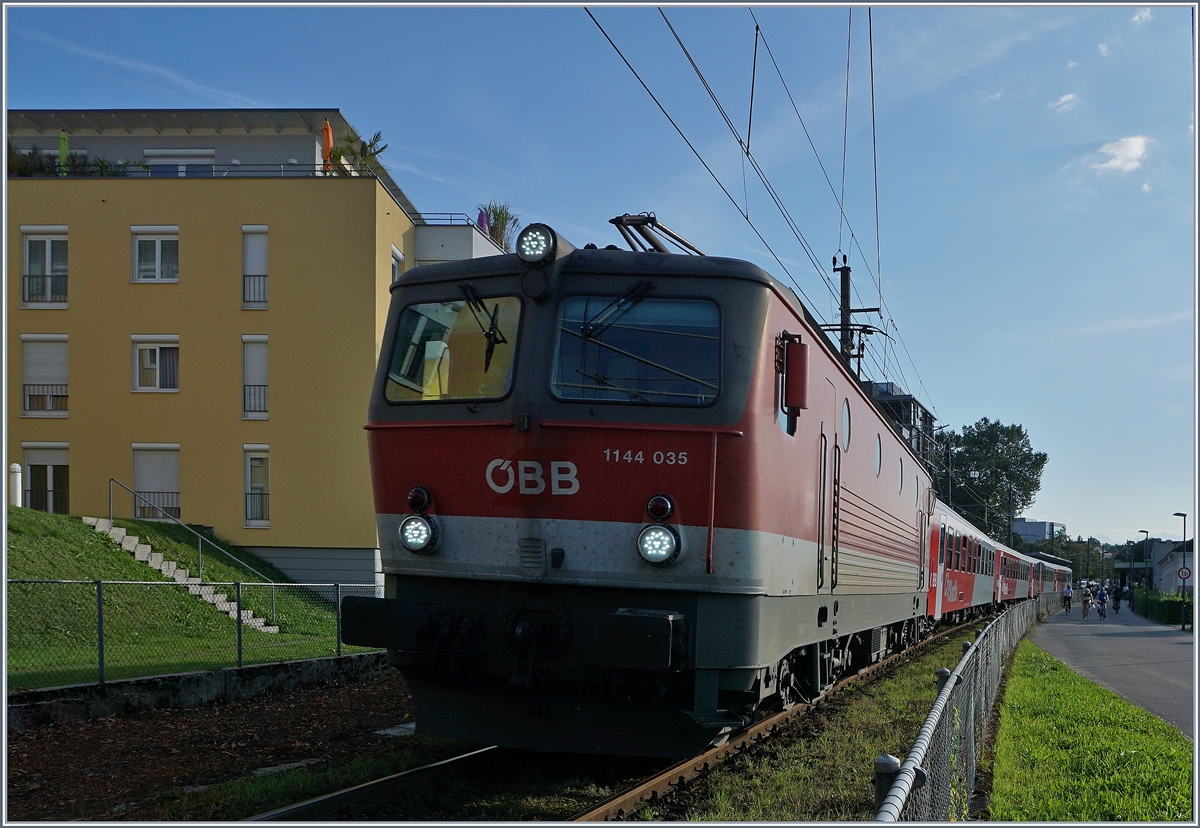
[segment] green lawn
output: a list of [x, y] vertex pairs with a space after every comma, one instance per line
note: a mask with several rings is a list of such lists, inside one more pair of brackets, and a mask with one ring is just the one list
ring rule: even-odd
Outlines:
[[1024, 640], [1020, 645], [1009, 673], [995, 749], [991, 819], [1003, 821], [1192, 821], [1193, 746], [1178, 729], [1074, 672], [1039, 648]]
[[882, 680], [850, 688], [825, 702], [815, 712], [788, 725], [787, 730], [725, 764], [690, 785], [687, 808], [681, 813], [662, 806], [646, 805], [635, 817], [644, 820], [683, 819], [694, 822], [721, 821], [790, 822], [869, 821], [874, 818], [873, 760], [884, 753], [905, 756], [937, 696], [936, 670], [941, 667], [952, 669], [962, 656], [962, 642], [972, 637], [961, 633], [931, 646]]
[[[151, 584], [104, 584], [105, 678], [113, 679], [225, 667], [237, 664], [237, 625], [233, 619], [140, 562], [76, 518], [11, 507], [8, 517], [8, 579], [147, 581]], [[7, 584], [8, 677], [10, 688], [30, 688], [96, 681], [98, 677], [97, 596], [95, 584], [11, 584]], [[336, 619], [331, 591], [325, 596], [292, 584], [272, 566], [237, 548], [218, 540], [234, 557], [221, 556], [205, 544], [204, 581], [229, 584], [216, 590], [234, 599], [234, 581], [243, 582], [243, 607], [278, 625], [280, 633], [268, 634], [243, 624], [243, 663], [265, 663], [333, 655], [336, 651]], [[193, 574], [197, 571], [195, 537], [174, 525], [118, 520], [118, 524]], [[247, 565], [279, 583], [267, 584], [249, 570]], [[346, 648], [342, 652], [360, 652], [365, 648]]]

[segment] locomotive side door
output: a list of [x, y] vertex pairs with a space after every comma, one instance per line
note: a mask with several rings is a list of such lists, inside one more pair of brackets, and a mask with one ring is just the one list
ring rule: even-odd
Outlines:
[[835, 429], [836, 401], [835, 387], [827, 377], [822, 389], [821, 430], [819, 445], [819, 466], [820, 482], [818, 534], [817, 593], [831, 591], [836, 584], [835, 569], [831, 569], [836, 553], [836, 528], [833, 524], [836, 514], [832, 503], [835, 484], [830, 477], [836, 475], [834, 468], [834, 458], [837, 448], [837, 439]]

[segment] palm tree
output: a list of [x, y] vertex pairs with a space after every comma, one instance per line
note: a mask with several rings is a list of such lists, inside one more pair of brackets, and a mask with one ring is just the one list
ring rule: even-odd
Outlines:
[[483, 212], [487, 220], [489, 236], [506, 252], [511, 252], [516, 231], [519, 225], [519, 217], [512, 212], [511, 208], [508, 204], [493, 200], [485, 205], [478, 205], [478, 209]]
[[346, 132], [340, 139], [342, 145], [334, 147], [331, 153], [331, 160], [334, 164], [343, 159], [353, 167], [375, 170], [379, 168], [378, 156], [388, 148], [388, 144], [382, 144], [382, 133], [377, 131], [369, 140], [364, 140], [352, 127], [348, 127]]

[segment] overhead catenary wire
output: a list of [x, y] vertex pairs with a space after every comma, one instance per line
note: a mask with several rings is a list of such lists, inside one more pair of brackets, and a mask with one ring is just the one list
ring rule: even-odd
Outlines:
[[[868, 35], [872, 128], [872, 148], [875, 218], [876, 258], [876, 282], [878, 297], [878, 307], [883, 308], [882, 285], [881, 249], [879, 209], [878, 164], [874, 76], [873, 53], [873, 34], [872, 11], [868, 6]], [[884, 348], [884, 360], [885, 370], [884, 377], [886, 380], [887, 350], [887, 344], [885, 339]]]
[[[773, 66], [821, 171], [827, 183], [828, 188], [845, 220], [851, 239], [867, 267], [868, 273], [878, 287], [879, 283], [859, 244], [851, 222], [844, 212], [844, 207], [838, 197], [837, 191], [823, 162], [787, 83], [778, 62], [775, 58], [767, 35], [752, 8], [748, 8]], [[917, 381], [932, 411], [936, 415], [937, 409], [914, 361], [886, 300], [882, 298], [880, 289], [880, 307], [885, 311], [893, 329], [896, 333], [896, 338], [917, 377]], [[901, 369], [901, 377], [907, 387], [912, 387]], [[896, 365], [900, 371], [899, 361]]]
[[739, 208], [736, 201], [677, 124], [640, 76], [589, 9], [585, 7], [585, 11], [624, 63], [658, 107], [719, 187], [753, 231], [812, 309], [814, 313], [819, 314], [814, 304], [789, 270], [745, 212]]
[[842, 245], [842, 223], [845, 216], [844, 206], [845, 202], [845, 188], [848, 134], [849, 87], [850, 79], [851, 57], [851, 42], [853, 11], [853, 6], [849, 7], [847, 37], [846, 60], [845, 101], [844, 108], [843, 145], [841, 181], [841, 193], [838, 204], [843, 207], [839, 212], [839, 224], [838, 247], [840, 253]]
[[[585, 11], [594, 24], [692, 152], [758, 238], [818, 319], [825, 323], [825, 317], [753, 221], [749, 218], [748, 211], [742, 208], [667, 110], [589, 9], [585, 7]], [[777, 192], [751, 153], [746, 152], [738, 131], [689, 55], [689, 59], [730, 131], [738, 142], [762, 183], [815, 269], [826, 285], [831, 297], [836, 300], [837, 292], [825, 270]], [[836, 201], [838, 197], [805, 125], [776, 60], [771, 52], [769, 42], [760, 27], [758, 32], [777, 72]], [[870, 264], [857, 239], [848, 217], [845, 217], [845, 226], [869, 274], [874, 278]], [[925, 398], [929, 399], [928, 392], [894, 321], [892, 326], [925, 394]], [[874, 354], [874, 348], [868, 344], [865, 349], [872, 362], [879, 366], [879, 360]], [[687, 50], [672, 28], [678, 42], [686, 56]], [[907, 387], [912, 387], [901, 369], [901, 376]], [[664, 20], [670, 28], [670, 22], [663, 13]], [[839, 200], [839, 212], [844, 213]], [[936, 415], [936, 407], [931, 406]]]
[[836, 291], [830, 278], [822, 266], [819, 258], [806, 239], [779, 196], [752, 154], [748, 150], [738, 131], [680, 37], [660, 7], [659, 12], [725, 123], [739, 145], [745, 158], [749, 160], [758, 177], [808, 257], [814, 268], [820, 274], [828, 289], [836, 295]]

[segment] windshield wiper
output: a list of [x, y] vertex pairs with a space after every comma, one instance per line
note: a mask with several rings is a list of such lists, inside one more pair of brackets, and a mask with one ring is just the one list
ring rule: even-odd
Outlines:
[[589, 319], [585, 319], [581, 327], [581, 335], [584, 341], [593, 338], [597, 338], [623, 315], [630, 310], [650, 291], [654, 289], [654, 283], [648, 280], [643, 280], [636, 283]]
[[[496, 344], [508, 344], [508, 341], [498, 327], [498, 315], [499, 305], [497, 301], [489, 315], [485, 304], [479, 297], [473, 285], [469, 283], [463, 283], [460, 287], [465, 297], [467, 306], [484, 334], [487, 344], [485, 352], [484, 373], [488, 372]], [[489, 323], [486, 329], [480, 318], [480, 313], [485, 318], [489, 319]]]

